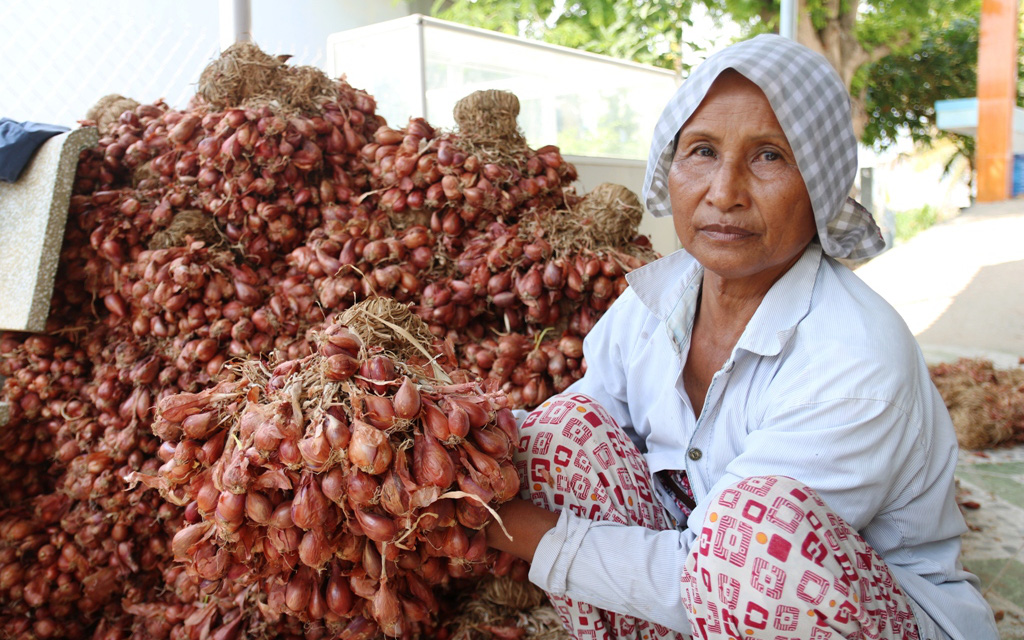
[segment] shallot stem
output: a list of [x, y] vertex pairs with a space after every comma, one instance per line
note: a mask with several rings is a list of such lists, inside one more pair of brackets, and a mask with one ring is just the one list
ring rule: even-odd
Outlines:
[[501, 518], [497, 512], [479, 497], [471, 493], [460, 491], [450, 491], [438, 496], [438, 500], [446, 498], [471, 498], [481, 504], [494, 518], [507, 538], [512, 542], [513, 538], [508, 532]]

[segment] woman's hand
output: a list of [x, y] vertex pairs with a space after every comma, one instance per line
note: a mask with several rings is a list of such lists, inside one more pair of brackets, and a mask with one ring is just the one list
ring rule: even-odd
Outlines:
[[498, 512], [506, 529], [513, 539], [507, 537], [497, 522], [493, 521], [487, 526], [486, 532], [488, 545], [501, 551], [505, 551], [528, 562], [532, 562], [535, 551], [543, 535], [555, 526], [560, 514], [539, 507], [526, 500], [515, 498], [499, 507]]

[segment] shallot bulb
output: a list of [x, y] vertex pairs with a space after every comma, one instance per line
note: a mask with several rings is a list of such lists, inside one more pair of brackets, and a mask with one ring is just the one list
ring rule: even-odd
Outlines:
[[433, 435], [428, 432], [414, 435], [413, 464], [413, 475], [418, 484], [446, 488], [452, 485], [455, 479], [455, 467], [449, 455]]
[[404, 618], [399, 600], [392, 586], [387, 582], [382, 582], [376, 594], [373, 598], [370, 608], [375, 619], [380, 626], [381, 630], [386, 636], [398, 637], [404, 634]]
[[392, 448], [385, 433], [378, 429], [360, 420], [354, 420], [352, 424], [353, 431], [348, 449], [349, 461], [363, 471], [373, 475], [382, 474], [389, 466], [393, 456]]
[[295, 525], [305, 530], [313, 529], [323, 524], [326, 518], [330, 504], [321, 489], [319, 480], [314, 474], [307, 471], [303, 475], [300, 486], [291, 505], [291, 517]]
[[410, 378], [405, 377], [396, 394], [393, 401], [394, 405], [395, 415], [401, 419], [410, 420], [414, 418], [419, 414], [421, 407], [420, 393], [416, 385], [412, 382]]

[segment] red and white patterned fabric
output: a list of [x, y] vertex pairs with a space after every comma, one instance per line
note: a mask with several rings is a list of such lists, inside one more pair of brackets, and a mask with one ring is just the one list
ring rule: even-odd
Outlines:
[[695, 550], [691, 550], [682, 580], [682, 593], [695, 638], [767, 638], [773, 640], [827, 640], [835, 638], [862, 639], [891, 638], [917, 640], [917, 624], [907, 599], [878, 554], [810, 489], [793, 479], [777, 476], [744, 478], [718, 495], [703, 524]]
[[[523, 497], [550, 511], [568, 510], [579, 517], [664, 530], [670, 527], [667, 514], [653, 496], [650, 474], [643, 456], [604, 408], [584, 395], [560, 395], [551, 399], [529, 415], [520, 428], [519, 452], [515, 460], [520, 474]], [[548, 594], [564, 625], [574, 638], [590, 640], [676, 638], [682, 639], [688, 636], [647, 621], [595, 608], [588, 604], [566, 597]]]
[[[810, 489], [789, 478], [769, 476], [745, 479], [722, 492], [708, 512], [679, 583], [665, 585], [665, 589], [679, 589], [694, 638], [711, 639], [821, 640], [835, 638], [916, 640], [918, 630], [907, 600], [880, 557]], [[671, 527], [669, 517], [652, 492], [652, 480], [644, 458], [626, 434], [600, 405], [583, 394], [565, 394], [553, 397], [530, 414], [523, 423], [516, 462], [523, 484], [523, 496], [549, 511], [567, 510], [578, 517], [665, 530]], [[595, 608], [564, 595], [548, 595], [574, 639], [655, 638], [687, 638], [684, 634], [648, 621]]]

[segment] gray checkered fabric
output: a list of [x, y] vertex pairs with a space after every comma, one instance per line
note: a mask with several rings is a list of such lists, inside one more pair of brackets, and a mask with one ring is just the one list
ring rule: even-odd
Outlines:
[[857, 169], [857, 143], [853, 132], [849, 97], [838, 75], [824, 57], [795, 42], [777, 35], [765, 34], [731, 46], [712, 55], [695, 70], [677, 91], [663, 112], [655, 128], [645, 177], [644, 196], [648, 210], [655, 216], [671, 215], [668, 187], [668, 173], [674, 153], [673, 141], [683, 125], [700, 104], [715, 79], [726, 69], [734, 69], [759, 86], [767, 97], [794, 152], [798, 166], [809, 193], [821, 243], [825, 252], [834, 257], [857, 259], [875, 256], [884, 249], [884, 241], [869, 211], [848, 197]]

